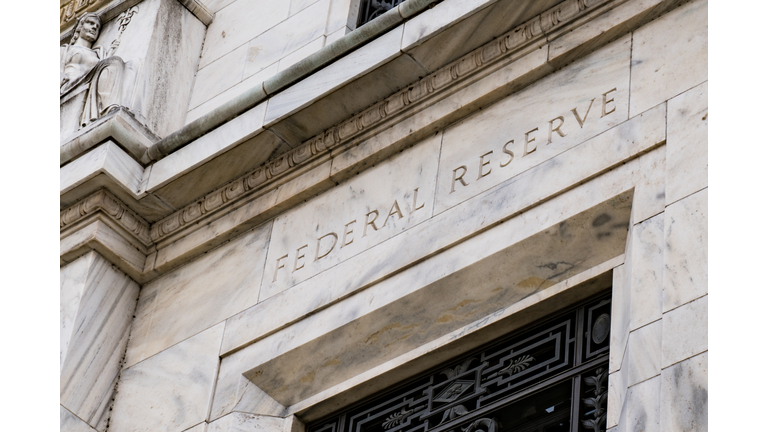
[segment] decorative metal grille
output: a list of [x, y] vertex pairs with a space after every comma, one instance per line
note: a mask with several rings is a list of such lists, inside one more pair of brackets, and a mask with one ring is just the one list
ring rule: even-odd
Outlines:
[[608, 357], [611, 303], [608, 295], [603, 295], [582, 305], [489, 344], [462, 358], [454, 360], [426, 374], [395, 386], [346, 410], [309, 425], [308, 432], [532, 432], [603, 432], [606, 424]]
[[367, 23], [405, 1], [406, 0], [361, 0], [357, 25], [359, 27]]

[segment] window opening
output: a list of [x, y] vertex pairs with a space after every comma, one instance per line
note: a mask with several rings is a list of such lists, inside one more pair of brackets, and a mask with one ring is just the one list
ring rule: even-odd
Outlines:
[[566, 311], [540, 321], [479, 348], [472, 353], [445, 363], [425, 374], [389, 388], [345, 410], [308, 425], [307, 432], [564, 432], [605, 431], [606, 421], [611, 300], [610, 293], [604, 293]]
[[367, 23], [386, 12], [404, 2], [406, 0], [361, 0], [357, 24], [357, 28]]

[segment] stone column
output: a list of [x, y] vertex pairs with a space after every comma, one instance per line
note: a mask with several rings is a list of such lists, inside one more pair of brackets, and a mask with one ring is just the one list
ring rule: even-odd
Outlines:
[[139, 285], [119, 270], [95, 251], [91, 251], [61, 268], [60, 277], [60, 426], [61, 432], [105, 430], [108, 422], [109, 412], [127, 343], [131, 324], [139, 292]]

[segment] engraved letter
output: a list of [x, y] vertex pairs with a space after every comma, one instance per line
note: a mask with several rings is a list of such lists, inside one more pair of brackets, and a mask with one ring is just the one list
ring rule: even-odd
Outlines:
[[[465, 175], [467, 171], [467, 167], [463, 165], [453, 170], [453, 178], [451, 188], [451, 193], [455, 192], [454, 186], [455, 188], [455, 182], [458, 180], [465, 186], [469, 185], [463, 180], [463, 175]], [[459, 169], [463, 170], [463, 172], [457, 178], [456, 173]]]
[[[380, 213], [376, 210], [373, 210], [367, 214], [362, 237], [365, 237], [367, 233], [367, 228], [369, 224], [373, 227], [374, 231], [378, 230], [374, 223]], [[369, 216], [375, 213], [374, 219], [369, 221]]]
[[[553, 132], [557, 132], [561, 137], [565, 137], [566, 136], [560, 129], [560, 128], [564, 123], [564, 118], [561, 116], [559, 116], [549, 121], [548, 143], [549, 145], [552, 141], [552, 134]], [[558, 126], [554, 128], [553, 129], [553, 124], [555, 120], [559, 120], [560, 122]]]
[[511, 140], [505, 144], [502, 149], [503, 153], [509, 155], [509, 160], [505, 163], [500, 163], [500, 167], [504, 167], [508, 165], [514, 158], [514, 153], [506, 147], [509, 146], [507, 145], [514, 144], [514, 140]]
[[[329, 232], [331, 233], [326, 234], [318, 239], [317, 244], [317, 251], [315, 261], [328, 255], [332, 251], [335, 246], [337, 242], [338, 238], [337, 234], [333, 232]], [[321, 240], [329, 236], [333, 236], [333, 243], [329, 249], [325, 253], [320, 254], [320, 250]]]
[[490, 160], [486, 161], [485, 160], [484, 158], [489, 155], [493, 153], [493, 151], [490, 151], [480, 156], [478, 179], [478, 180], [483, 177], [488, 175], [491, 171], [491, 170], [490, 166], [488, 172], [484, 173], [483, 172], [483, 166], [490, 165]]
[[277, 278], [277, 274], [278, 270], [285, 267], [285, 266], [283, 263], [281, 266], [280, 262], [281, 260], [286, 259], [287, 259], [288, 255], [287, 253], [286, 255], [285, 255], [281, 257], [276, 260], [276, 266], [272, 282], [275, 282]]
[[295, 261], [293, 272], [294, 272], [304, 267], [304, 263], [302, 262], [300, 266], [299, 264], [299, 260], [305, 257], [304, 252], [303, 254], [302, 249], [307, 248], [309, 244], [306, 244], [297, 249], [297, 255]]
[[414, 189], [413, 210], [411, 211], [411, 215], [412, 214], [416, 211], [422, 208], [424, 208], [425, 203], [423, 201], [422, 204], [417, 206], [417, 202], [418, 190], [420, 188], [415, 188], [417, 189]]
[[354, 220], [345, 225], [344, 230], [342, 241], [342, 244], [340, 248], [342, 248], [347, 245], [351, 244], [354, 240], [352, 237], [347, 243], [346, 238], [348, 234], [352, 234], [353, 233], [353, 229], [346, 229], [352, 224], [356, 223], [356, 220]]
[[577, 108], [574, 108], [571, 110], [580, 126], [580, 128], [583, 128], [583, 125], [587, 118], [588, 114], [595, 99], [594, 97], [590, 102], [583, 119], [580, 117], [577, 111]]
[[398, 219], [401, 219], [403, 216], [398, 204], [396, 200], [395, 200], [390, 210], [389, 214], [388, 214], [382, 227], [386, 226], [386, 224], [388, 221], [389, 217], [395, 214], [399, 215], [398, 216]]
[[538, 128], [534, 128], [536, 129], [530, 130], [531, 131], [525, 133], [525, 141], [524, 152], [523, 157], [528, 155], [536, 150], [536, 146], [535, 143], [533, 147], [529, 152], [528, 148], [528, 144], [534, 142], [535, 140], [535, 136], [533, 139], [529, 139], [529, 134], [530, 134], [538, 130]]
[[614, 106], [610, 111], [606, 111], [607, 105], [608, 103], [613, 102], [614, 102], [614, 98], [608, 99], [607, 100], [607, 95], [610, 93], [617, 91], [617, 90], [618, 89], [614, 88], [607, 92], [602, 94], [602, 113], [601, 118], [608, 114], [609, 114], [615, 111], [616, 108], [614, 104]]

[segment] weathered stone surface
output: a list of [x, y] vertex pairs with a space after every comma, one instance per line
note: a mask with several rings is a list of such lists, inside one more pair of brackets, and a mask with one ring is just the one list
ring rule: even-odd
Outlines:
[[125, 365], [129, 367], [166, 349], [200, 332], [257, 303], [259, 288], [271, 226], [265, 225], [229, 242], [180, 268], [166, 274], [145, 285], [142, 289], [132, 328], [132, 334], [126, 354]]
[[62, 406], [60, 406], [60, 432], [95, 432], [96, 430], [91, 427], [85, 422], [77, 417], [68, 410]]
[[[449, 128], [445, 132], [440, 158], [436, 212], [441, 212], [450, 207], [521, 173], [626, 120], [629, 95], [629, 75], [630, 37], [625, 37], [560, 71]], [[562, 86], [563, 80], [580, 85]]]
[[665, 193], [667, 206], [706, 187], [708, 182], [708, 83], [706, 82], [668, 101], [668, 138], [667, 142], [666, 189]]
[[661, 411], [660, 418], [661, 430], [673, 432], [694, 431], [706, 431], [708, 427], [708, 352], [699, 355], [664, 369], [661, 376], [661, 393], [660, 401]]
[[664, 228], [664, 215], [658, 215], [634, 226], [632, 230], [633, 239], [632, 244], [631, 291], [630, 289], [631, 307], [630, 331], [636, 329], [661, 318], [662, 311], [663, 269]]
[[[242, 78], [246, 78], [260, 71], [266, 67], [300, 49], [310, 42], [324, 35], [330, 0], [320, 0], [251, 40], [247, 45], [247, 54]], [[313, 49], [301, 57], [304, 57], [314, 51]]]
[[442, 136], [438, 134], [393, 158], [385, 165], [373, 168], [327, 192], [319, 198], [320, 202], [314, 201], [298, 207], [275, 219], [262, 287], [262, 301], [402, 232], [432, 216], [437, 161]]
[[627, 351], [629, 359], [627, 364], [628, 372], [627, 386], [629, 387], [659, 375], [661, 371], [662, 331], [662, 320], [658, 320], [654, 322], [635, 330], [630, 333], [628, 342]]
[[627, 392], [627, 399], [626, 418], [622, 419], [627, 423], [624, 427], [626, 431], [632, 431], [655, 432], [665, 430], [660, 428], [660, 387], [662, 379], [659, 375], [654, 378], [640, 383], [629, 388]]
[[290, 1], [254, 0], [236, 0], [217, 12], [217, 16], [209, 27], [201, 56], [199, 68], [203, 68], [249, 41], [287, 18], [289, 13]]
[[62, 269], [61, 276], [61, 319], [60, 401], [62, 406], [93, 427], [103, 430], [103, 424], [109, 416], [109, 408], [120, 369], [139, 290], [138, 284], [116, 269], [96, 252], [90, 252]]
[[665, 247], [663, 252], [664, 266], [664, 285], [663, 308], [665, 312], [704, 295], [708, 293], [708, 188], [669, 206], [665, 212]]
[[707, 80], [708, 49], [708, 0], [697, 0], [686, 4], [633, 32], [632, 51], [632, 72], [630, 118], [648, 109], [698, 85]]
[[703, 297], [664, 314], [662, 322], [663, 329], [662, 334], [662, 367], [666, 367], [708, 350], [708, 296]]
[[110, 431], [122, 432], [127, 431], [175, 432], [189, 428], [205, 420], [208, 409], [219, 362], [217, 353], [224, 327], [224, 322], [122, 371], [110, 425]]
[[282, 417], [274, 417], [254, 415], [246, 413], [234, 412], [216, 420], [207, 425], [207, 432], [253, 432], [257, 431], [272, 432], [282, 432], [285, 421]]

